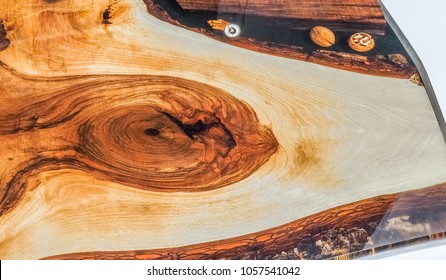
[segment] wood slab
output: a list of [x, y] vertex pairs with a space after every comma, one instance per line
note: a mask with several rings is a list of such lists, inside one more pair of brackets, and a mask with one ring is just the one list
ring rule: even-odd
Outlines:
[[[100, 0], [20, 1], [4, 0], [0, 2], [1, 29], [0, 74], [0, 259], [298, 259], [345, 258], [416, 241], [441, 238], [445, 228], [446, 145], [424, 86], [407, 75], [370, 72], [374, 64], [363, 63], [363, 72], [326, 60], [321, 64], [291, 56], [279, 56], [240, 44], [219, 40], [179, 23], [157, 5], [141, 0]], [[414, 75], [418, 73], [402, 49], [391, 54], [404, 56]], [[326, 50], [339, 57], [345, 54], [337, 50]], [[362, 54], [367, 63], [374, 54]]]

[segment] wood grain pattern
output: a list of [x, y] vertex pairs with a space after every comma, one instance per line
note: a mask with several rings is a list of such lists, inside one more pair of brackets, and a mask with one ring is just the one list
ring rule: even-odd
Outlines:
[[[1, 215], [13, 207], [27, 187], [34, 188], [29, 183], [34, 175], [47, 170], [74, 168], [98, 174], [102, 177], [144, 189], [160, 191], [201, 191], [224, 186], [242, 179], [254, 171], [277, 151], [277, 143], [271, 131], [259, 125], [254, 112], [247, 105], [224, 92], [198, 83], [172, 78], [143, 76], [69, 77], [55, 81], [42, 79], [31, 82], [10, 74], [4, 69], [0, 69], [0, 81], [4, 86], [8, 81], [8, 87], [0, 87], [5, 94], [1, 97], [0, 102], [9, 108], [8, 114], [0, 116], [0, 139], [4, 144], [0, 149], [0, 154], [5, 155], [9, 163], [8, 168], [14, 176], [4, 176], [1, 181], [2, 187], [0, 207]], [[58, 88], [57, 92], [27, 95], [27, 90], [45, 87]], [[11, 147], [19, 139], [22, 144], [18, 150]], [[45, 140], [40, 143], [33, 140], [45, 134]], [[20, 150], [27, 152], [17, 159]], [[7, 104], [12, 100], [17, 105]]]
[[[200, 259], [206, 260], [211, 259], [305, 259], [347, 258], [351, 255], [361, 255], [374, 253], [374, 247], [383, 250], [386, 245], [397, 244], [402, 245], [417, 241], [424, 237], [435, 239], [441, 235], [430, 235], [431, 230], [443, 233], [446, 220], [446, 184], [420, 190], [376, 197], [324, 211], [290, 223], [271, 229], [235, 238], [177, 248], [158, 250], [145, 250], [118, 252], [90, 252], [54, 256], [48, 259], [143, 259], [155, 260]], [[435, 228], [424, 228], [427, 224]], [[400, 223], [395, 221], [405, 221]]]
[[387, 24], [380, 6], [376, 0], [301, 0], [297, 1], [293, 0], [176, 0], [182, 8], [190, 10], [198, 10], [213, 11], [221, 13], [229, 13], [257, 15], [271, 17], [280, 17], [304, 19], [309, 19], [321, 21], [341, 21], [361, 23], [373, 23], [383, 27]]
[[[444, 193], [446, 178], [446, 146], [424, 87], [391, 75], [376, 75], [340, 70], [332, 64], [328, 67], [305, 61], [271, 55], [231, 45], [162, 20], [148, 13], [146, 2], [139, 0], [104, 0], [0, 1], [0, 16], [9, 45], [0, 52], [0, 230], [0, 259], [81, 258], [326, 258], [386, 246], [383, 241], [397, 242], [444, 233]], [[328, 57], [344, 54], [326, 50]], [[373, 239], [374, 232], [383, 238]]]

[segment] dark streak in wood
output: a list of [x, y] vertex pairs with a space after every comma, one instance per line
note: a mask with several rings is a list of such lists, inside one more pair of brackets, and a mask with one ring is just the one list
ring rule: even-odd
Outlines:
[[7, 32], [6, 32], [4, 24], [2, 19], [0, 19], [0, 51], [2, 51], [6, 49], [10, 44], [9, 38], [8, 40], [7, 38]]
[[113, 24], [109, 21], [111, 17], [110, 15], [111, 11], [111, 7], [110, 6], [106, 9], [105, 9], [102, 15], [103, 19], [101, 23], [104, 24]]
[[218, 129], [223, 131], [226, 136], [227, 141], [228, 149], [228, 153], [232, 148], [236, 146], [235, 140], [230, 131], [221, 123], [219, 118], [215, 117], [216, 121], [209, 123], [204, 123], [201, 119], [193, 124], [185, 124], [180, 120], [165, 112], [162, 113], [166, 116], [181, 128], [181, 129], [189, 138], [194, 140], [196, 135], [202, 133], [200, 132], [209, 131], [210, 128], [214, 127]]
[[160, 134], [158, 133], [160, 133], [158, 129], [151, 128], [147, 128], [149, 129], [144, 130], [144, 133], [149, 136], [156, 136]]

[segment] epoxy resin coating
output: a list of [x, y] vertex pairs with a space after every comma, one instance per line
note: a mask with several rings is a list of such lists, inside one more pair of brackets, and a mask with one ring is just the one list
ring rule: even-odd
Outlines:
[[0, 259], [306, 259], [349, 258], [416, 242], [443, 237], [446, 224], [446, 145], [418, 69], [388, 22], [377, 0], [251, 0], [247, 1], [223, 0], [98, 0], [20, 1], [1, 0], [0, 8]]

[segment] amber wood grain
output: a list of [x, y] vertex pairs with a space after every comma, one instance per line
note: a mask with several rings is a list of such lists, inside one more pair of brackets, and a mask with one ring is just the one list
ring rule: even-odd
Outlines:
[[373, 23], [384, 27], [386, 23], [380, 6], [376, 0], [276, 0], [176, 0], [184, 9], [193, 10], [198, 10], [213, 11], [221, 13], [226, 13], [247, 14], [274, 17], [282, 17], [304, 19], [309, 19], [323, 21], [341, 21], [361, 23]]
[[[397, 53], [377, 58], [399, 66], [395, 68], [373, 62], [370, 56], [346, 54], [330, 50], [316, 51], [330, 67], [309, 62], [313, 56], [288, 49], [289, 57], [272, 55], [275, 47], [264, 45], [271, 53], [257, 51], [256, 47], [241, 48], [185, 28], [147, 11], [146, 2], [139, 0], [71, 0], [49, 1], [2, 0], [0, 4], [1, 34], [6, 46], [0, 53], [0, 259], [83, 258], [323, 258], [383, 245], [386, 234], [393, 233], [392, 243], [441, 232], [446, 159], [446, 146], [424, 87], [405, 79], [405, 59]], [[369, 72], [368, 64], [380, 65], [385, 74]], [[353, 65], [340, 70], [338, 55]], [[375, 228], [383, 238], [366, 240]], [[407, 203], [417, 212], [405, 212]], [[434, 217], [435, 221], [421, 220], [423, 216]], [[383, 228], [375, 223], [384, 216]], [[356, 74], [354, 67], [364, 68]]]
[[[166, 77], [136, 76], [94, 76], [68, 77], [55, 80], [39, 79], [24, 79], [12, 74], [3, 68], [0, 72], [0, 90], [4, 93], [0, 98], [1, 107], [9, 112], [0, 115], [0, 153], [9, 163], [3, 174], [12, 174], [1, 177], [0, 214], [4, 214], [18, 202], [26, 188], [35, 188], [32, 183], [34, 175], [47, 170], [74, 168], [94, 173], [109, 180], [117, 181], [143, 189], [159, 191], [201, 191], [221, 187], [239, 181], [253, 172], [277, 151], [277, 142], [270, 130], [260, 125], [253, 110], [245, 103], [220, 90], [195, 82]], [[36, 94], [34, 89], [49, 88], [46, 93]], [[16, 142], [21, 142], [20, 147], [13, 147]], [[43, 136], [42, 142], [33, 140]]]

